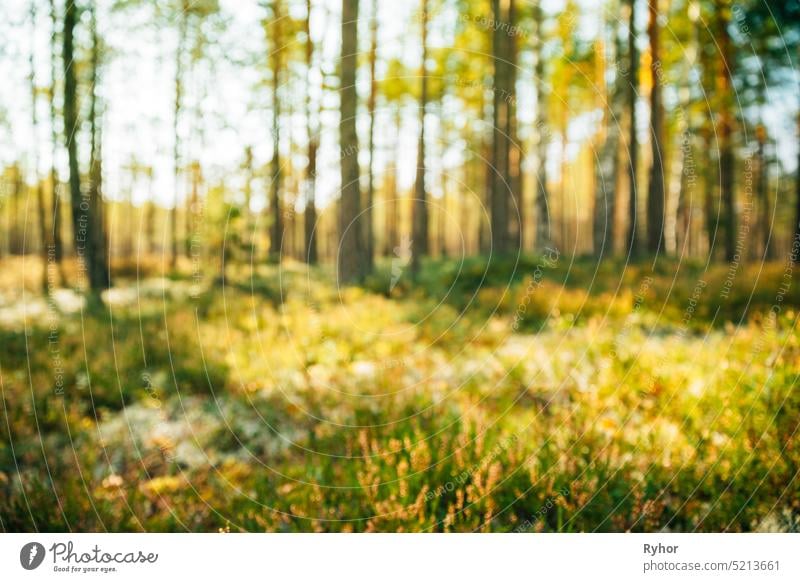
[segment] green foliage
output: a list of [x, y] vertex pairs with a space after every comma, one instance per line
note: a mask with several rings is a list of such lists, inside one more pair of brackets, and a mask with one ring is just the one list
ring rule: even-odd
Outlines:
[[[796, 529], [800, 506], [787, 488], [800, 463], [798, 439], [800, 340], [790, 307], [800, 299], [791, 290], [777, 318], [768, 314], [784, 270], [777, 264], [760, 274], [754, 293], [752, 273], [739, 277], [724, 301], [718, 299], [727, 271], [684, 265], [673, 283], [674, 265], [626, 267], [536, 256], [519, 260], [426, 263], [415, 286], [404, 281], [386, 290], [387, 267], [372, 279], [375, 291], [334, 288], [327, 274], [294, 266], [229, 272], [226, 285], [208, 287], [193, 297], [182, 281], [140, 287], [139, 295], [119, 293], [107, 308], [59, 316], [56, 345], [63, 364], [63, 393], [56, 392], [48, 322], [28, 316], [26, 333], [2, 328], [4, 421], [0, 443], [0, 514], [5, 531], [33, 530], [192, 531], [607, 531]], [[694, 297], [696, 305], [687, 321], [687, 307]]]

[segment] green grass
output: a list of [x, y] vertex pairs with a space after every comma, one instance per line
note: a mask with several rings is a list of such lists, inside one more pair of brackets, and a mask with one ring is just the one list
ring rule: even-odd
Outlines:
[[[728, 267], [669, 263], [629, 265], [526, 256], [520, 260], [431, 261], [412, 285], [405, 275], [392, 287], [392, 264], [384, 263], [363, 288], [335, 289], [328, 274], [296, 266], [229, 269], [227, 284], [206, 286], [196, 298], [180, 278], [165, 283], [119, 284], [122, 291], [109, 307], [58, 313], [53, 336], [47, 311], [23, 313], [21, 299], [7, 302], [0, 327], [3, 414], [0, 444], [0, 518], [6, 531], [217, 531], [644, 531], [797, 530], [800, 511], [798, 492], [800, 400], [796, 384], [800, 367], [800, 336], [794, 326], [800, 295], [794, 284], [781, 294], [785, 265], [741, 268], [724, 296]], [[54, 368], [63, 368], [63, 395], [55, 387]]]

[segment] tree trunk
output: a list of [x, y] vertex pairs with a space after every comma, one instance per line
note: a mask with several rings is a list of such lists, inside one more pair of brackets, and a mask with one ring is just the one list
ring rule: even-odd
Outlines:
[[390, 172], [390, 182], [385, 211], [386, 215], [386, 231], [385, 256], [392, 256], [399, 244], [398, 230], [399, 216], [398, 166], [401, 155], [401, 145], [400, 138], [402, 127], [402, 121], [401, 108], [397, 107], [395, 115], [395, 129], [394, 158]]
[[24, 179], [22, 175], [22, 170], [18, 162], [15, 162], [13, 168], [13, 188], [10, 198], [10, 212], [8, 234], [8, 251], [10, 255], [18, 255], [22, 253], [23, 247], [19, 234], [19, 225], [22, 222], [19, 217], [19, 201], [21, 197], [24, 184]]
[[[493, 136], [484, 131], [481, 136], [481, 153], [480, 158], [484, 171], [483, 178], [484, 182], [478, 190], [478, 237], [480, 253], [488, 256], [492, 249], [491, 236], [491, 193], [494, 186], [494, 169], [491, 164], [493, 143]], [[491, 121], [488, 116], [485, 100], [481, 91], [480, 104], [480, 109], [486, 125], [490, 125]]]
[[105, 214], [102, 193], [102, 133], [101, 114], [98, 110], [98, 93], [97, 88], [100, 64], [100, 50], [96, 19], [96, 9], [93, 4], [90, 10], [91, 22], [91, 59], [90, 124], [90, 167], [89, 180], [90, 231], [87, 236], [87, 258], [89, 265], [90, 288], [96, 293], [109, 287], [107, 244], [105, 233]]
[[733, 127], [732, 77], [735, 66], [731, 40], [728, 29], [729, 19], [727, 7], [718, 2], [716, 6], [717, 26], [717, 37], [720, 49], [721, 62], [718, 62], [717, 93], [720, 97], [719, 122], [717, 131], [720, 155], [720, 197], [724, 235], [725, 261], [732, 262], [736, 255], [736, 217], [734, 183]]
[[547, 185], [547, 175], [546, 166], [548, 141], [547, 94], [545, 79], [546, 73], [543, 49], [544, 12], [541, 6], [542, 0], [537, 0], [534, 9], [534, 27], [535, 84], [537, 103], [535, 130], [535, 146], [537, 162], [536, 187], [536, 236], [535, 249], [540, 252], [551, 243], [552, 237]]
[[493, 253], [504, 254], [510, 250], [512, 235], [509, 228], [510, 220], [510, 199], [514, 197], [513, 188], [512, 153], [513, 146], [512, 135], [514, 112], [514, 68], [510, 61], [513, 59], [513, 42], [510, 33], [514, 13], [513, 0], [492, 0], [493, 18], [496, 24], [493, 28], [492, 43], [492, 54], [494, 67], [493, 116], [493, 134], [491, 158], [492, 185], [490, 195], [491, 240]]
[[202, 173], [199, 161], [194, 160], [189, 167], [189, 177], [190, 189], [185, 208], [185, 255], [189, 260], [197, 251], [196, 244], [197, 246], [196, 234], [198, 231], [200, 216], [200, 205], [199, 200], [201, 184], [203, 180]]
[[421, 72], [421, 87], [419, 107], [419, 114], [420, 130], [417, 154], [417, 164], [415, 182], [415, 192], [412, 207], [412, 239], [411, 243], [412, 251], [411, 265], [412, 275], [416, 275], [419, 270], [421, 257], [428, 254], [428, 221], [427, 190], [425, 182], [425, 118], [428, 96], [428, 80], [426, 67], [427, 53], [427, 23], [428, 19], [427, 0], [421, 0], [421, 41], [422, 49]]
[[243, 212], [244, 230], [244, 235], [242, 241], [243, 248], [246, 248], [250, 258], [252, 261], [255, 248], [255, 243], [252, 230], [253, 224], [251, 207], [252, 199], [252, 186], [254, 177], [253, 160], [253, 151], [251, 146], [245, 146], [243, 168], [245, 175], [244, 193], [245, 197]]
[[[708, 163], [703, 165], [703, 183], [704, 193], [703, 202], [704, 226], [706, 237], [706, 243], [709, 259], [712, 259], [714, 254], [714, 245], [717, 234], [717, 215], [718, 205], [716, 187], [716, 176], [712, 164], [712, 160], [708, 158]], [[702, 147], [707, 155], [712, 152], [713, 146], [713, 127], [707, 126], [701, 130], [702, 142]]]
[[509, 163], [509, 176], [508, 180], [510, 192], [509, 222], [507, 227], [509, 250], [521, 253], [523, 240], [524, 210], [522, 202], [522, 177], [521, 170], [523, 153], [517, 136], [516, 88], [518, 51], [517, 44], [517, 23], [516, 0], [508, 0], [507, 24], [506, 37], [508, 82], [506, 99], [508, 103], [508, 111], [506, 133], [508, 137]]
[[[567, 107], [562, 106], [559, 124], [560, 142], [561, 147], [560, 164], [560, 190], [559, 194], [560, 204], [560, 221], [559, 244], [565, 247], [570, 240], [568, 213], [567, 214], [568, 206], [567, 181], [568, 171], [567, 157], [568, 141], [567, 137], [569, 120]], [[575, 244], [572, 244], [572, 250], [575, 251]]]
[[[669, 194], [665, 211], [665, 225], [664, 246], [666, 254], [677, 254], [680, 258], [687, 254], [689, 247], [683, 244], [688, 242], [688, 227], [690, 214], [689, 207], [685, 194], [688, 187], [686, 164], [690, 159], [688, 153], [688, 144], [683, 141], [690, 139], [684, 115], [681, 115], [674, 129], [672, 140], [672, 162], [668, 184]], [[686, 111], [686, 102], [680, 102], [680, 111]]]
[[375, 74], [377, 55], [378, 23], [378, 0], [373, 0], [370, 27], [371, 34], [369, 59], [370, 77], [370, 92], [368, 100], [369, 130], [368, 144], [369, 154], [368, 185], [364, 216], [364, 268], [366, 273], [371, 273], [374, 267], [374, 226], [373, 220], [374, 192], [374, 146], [375, 124], [375, 114], [377, 90], [377, 82]]
[[638, 212], [637, 195], [638, 191], [637, 187], [638, 143], [637, 135], [636, 104], [638, 96], [639, 82], [638, 70], [639, 66], [639, 57], [636, 42], [635, 12], [636, 0], [629, 0], [628, 49], [628, 70], [629, 80], [628, 103], [630, 124], [628, 145], [629, 171], [629, 213], [628, 240], [629, 254], [634, 257], [638, 255], [637, 230], [637, 218]]
[[280, 161], [280, 124], [281, 108], [279, 92], [282, 64], [281, 53], [282, 55], [281, 37], [277, 33], [282, 15], [282, 8], [280, 0], [274, 0], [273, 7], [272, 45], [271, 49], [273, 78], [272, 79], [272, 128], [273, 148], [271, 164], [270, 211], [272, 215], [272, 220], [270, 224], [270, 236], [269, 259], [270, 263], [279, 263], [284, 232], [281, 200], [280, 196], [282, 175]]
[[756, 181], [756, 197], [760, 204], [759, 237], [763, 246], [761, 259], [767, 261], [774, 259], [771, 242], [772, 236], [772, 210], [770, 200], [768, 184], [768, 168], [765, 151], [766, 135], [766, 130], [764, 126], [760, 124], [755, 129], [757, 143], [756, 158], [756, 166], [757, 170]]
[[68, 2], [65, 7], [63, 34], [64, 102], [64, 133], [69, 165], [69, 182], [75, 249], [80, 268], [85, 268], [88, 273], [89, 288], [94, 295], [108, 286], [108, 277], [101, 253], [102, 221], [99, 204], [101, 170], [97, 145], [96, 100], [96, 83], [98, 51], [96, 33], [93, 25], [92, 73], [90, 114], [91, 132], [90, 181], [88, 196], [84, 199], [81, 189], [77, 137], [79, 126], [77, 96], [77, 82], [74, 67], [74, 31], [77, 20], [77, 8], [74, 3]]
[[153, 168], [148, 166], [147, 170], [148, 186], [147, 190], [148, 194], [148, 201], [146, 207], [145, 221], [146, 243], [147, 254], [151, 255], [154, 254], [156, 249], [155, 236], [156, 205], [153, 193]]
[[695, 245], [692, 230], [692, 224], [694, 201], [694, 189], [695, 181], [693, 173], [695, 169], [690, 165], [693, 159], [691, 145], [692, 134], [687, 124], [683, 124], [678, 130], [680, 134], [675, 143], [680, 150], [679, 159], [680, 172], [674, 172], [679, 180], [678, 189], [676, 240], [676, 248], [679, 257], [694, 257]]
[[[29, 56], [29, 77], [31, 97], [31, 119], [34, 142], [32, 161], [34, 172], [34, 185], [37, 202], [37, 213], [40, 236], [40, 253], [42, 261], [42, 289], [45, 294], [49, 292], [48, 279], [48, 234], [46, 222], [47, 209], [46, 208], [42, 181], [40, 180], [38, 162], [38, 146], [37, 131], [38, 127], [37, 110], [37, 96], [35, 78], [35, 72], [34, 43]], [[32, 28], [31, 38], [35, 37], [36, 25], [36, 2], [31, 2], [30, 13]]]
[[311, 37], [310, 22], [312, 9], [311, 0], [306, 0], [306, 17], [305, 24], [306, 42], [305, 51], [307, 70], [306, 114], [308, 149], [308, 164], [305, 177], [305, 201], [304, 220], [305, 260], [310, 265], [316, 265], [318, 261], [317, 236], [316, 236], [317, 219], [315, 193], [316, 185], [316, 172], [318, 145], [318, 129], [312, 125], [311, 112], [311, 74], [313, 63], [314, 45]]
[[[665, 246], [667, 252], [675, 252], [680, 258], [696, 256], [699, 251], [697, 234], [694, 227], [696, 210], [695, 195], [697, 187], [697, 170], [695, 162], [694, 143], [696, 132], [692, 122], [691, 110], [693, 102], [688, 79], [693, 63], [684, 63], [681, 68], [680, 74], [684, 84], [679, 89], [679, 94], [685, 92], [685, 96], [680, 98], [678, 104], [678, 117], [673, 141], [676, 161], [671, 171], [672, 183], [670, 190], [675, 199], [671, 202], [667, 220], [674, 222], [671, 229], [665, 225]], [[699, 32], [695, 24], [699, 15], [689, 15], [694, 31], [689, 40], [688, 51], [697, 51]]]
[[[800, 253], [794, 250], [794, 244], [800, 244], [800, 106], [798, 109], [797, 127], [798, 137], [798, 156], [795, 180], [795, 229], [793, 238], [791, 242], [791, 247], [790, 256], [793, 263], [800, 263]], [[800, 59], [800, 45], [798, 48], [799, 57]]]
[[345, 284], [360, 281], [362, 276], [358, 220], [360, 212], [360, 199], [358, 153], [358, 139], [356, 128], [357, 92], [355, 86], [358, 48], [357, 37], [358, 11], [358, 0], [342, 0], [340, 119], [341, 198], [339, 212], [338, 283]]
[[651, 129], [652, 162], [649, 185], [647, 209], [647, 229], [648, 253], [655, 254], [661, 251], [664, 243], [665, 210], [664, 159], [665, 154], [664, 145], [664, 114], [661, 93], [661, 73], [660, 46], [658, 16], [658, 0], [649, 0], [649, 33], [651, 56], [651, 67], [652, 77], [650, 125]]
[[82, 198], [79, 167], [78, 162], [78, 145], [76, 137], [79, 128], [77, 98], [77, 82], [74, 68], [73, 37], [77, 14], [77, 6], [71, 2], [67, 2], [65, 6], [63, 29], [63, 47], [62, 54], [64, 77], [64, 96], [63, 100], [64, 120], [64, 136], [68, 157], [69, 175], [68, 179], [72, 217], [75, 251], [80, 266], [86, 268], [86, 247], [88, 242], [87, 227], [89, 219], [88, 207], [82, 208]]
[[51, 60], [50, 64], [51, 84], [49, 98], [49, 109], [51, 132], [51, 164], [50, 175], [52, 210], [52, 257], [57, 268], [60, 283], [64, 284], [65, 278], [63, 267], [63, 243], [61, 229], [61, 207], [58, 190], [59, 180], [56, 168], [56, 160], [58, 144], [58, 138], [55, 126], [56, 113], [55, 98], [57, 88], [56, 83], [56, 71], [57, 53], [56, 42], [57, 18], [55, 6], [55, 0], [50, 0], [51, 36]]
[[[194, 220], [193, 209], [199, 194], [196, 171], [196, 160], [188, 163], [185, 169], [188, 173], [186, 180], [187, 193], [183, 203], [184, 208], [182, 245], [183, 249], [183, 254], [186, 259], [190, 261], [192, 254], [192, 250], [194, 226]], [[188, 135], [192, 136], [192, 130], [190, 130]]]
[[182, 8], [180, 16], [178, 44], [175, 56], [175, 77], [174, 81], [175, 95], [173, 115], [173, 204], [170, 210], [170, 263], [173, 270], [177, 267], [178, 246], [177, 237], [177, 219], [180, 177], [180, 150], [181, 144], [179, 132], [179, 125], [182, 102], [183, 85], [182, 83], [183, 55], [187, 32], [188, 0], [182, 0]]
[[[613, 253], [617, 191], [617, 173], [619, 165], [620, 124], [623, 116], [624, 103], [622, 99], [624, 95], [619, 73], [618, 71], [613, 85], [606, 93], [606, 103], [600, 105], [608, 109], [604, 112], [604, 136], [597, 166], [593, 232], [593, 248], [595, 256], [607, 256]], [[613, 17], [612, 32], [613, 62], [621, 62], [623, 55], [622, 47], [619, 39], [619, 20]], [[606, 62], [603, 58], [598, 72], [603, 78], [597, 80], [602, 84], [606, 71]]]
[[605, 243], [608, 233], [608, 208], [606, 202], [607, 187], [605, 178], [606, 174], [610, 174], [610, 157], [608, 153], [611, 100], [611, 93], [605, 81], [605, 34], [606, 22], [601, 18], [601, 26], [593, 46], [595, 97], [595, 104], [601, 113], [601, 120], [592, 141], [592, 150], [597, 153], [594, 165], [593, 184], [594, 196], [592, 210], [592, 254], [601, 259], [605, 249]]
[[[443, 258], [447, 258], [447, 240], [446, 231], [448, 196], [448, 176], [442, 162], [441, 173], [441, 190], [442, 192], [441, 203], [438, 210], [437, 231], [438, 244], [437, 244], [439, 256]], [[442, 139], [442, 144], [451, 143], [446, 131]], [[440, 152], [440, 160], [444, 159], [444, 144]]]

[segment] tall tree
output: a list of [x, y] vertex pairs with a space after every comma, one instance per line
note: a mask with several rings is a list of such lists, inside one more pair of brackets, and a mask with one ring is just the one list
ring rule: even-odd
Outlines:
[[[193, 93], [197, 94], [194, 100], [193, 106], [188, 113], [190, 118], [188, 137], [198, 143], [199, 151], [203, 151], [205, 140], [205, 130], [203, 110], [203, 103], [208, 95], [207, 86], [201, 79], [198, 83], [198, 62], [202, 59], [205, 49], [206, 38], [197, 22], [207, 15], [204, 11], [206, 7], [203, 3], [192, 4], [192, 18], [190, 22], [193, 33], [192, 45], [188, 52], [189, 56], [187, 76], [194, 87]], [[188, 191], [184, 203], [184, 227], [183, 244], [185, 257], [190, 260], [198, 251], [198, 231], [202, 219], [201, 192], [201, 187], [204, 183], [201, 164], [198, 158], [198, 153], [191, 153], [192, 160], [185, 164], [184, 170], [187, 174]]]
[[385, 174], [384, 193], [384, 244], [383, 255], [392, 256], [400, 243], [399, 229], [400, 217], [400, 193], [398, 189], [398, 170], [402, 154], [401, 141], [403, 118], [403, 107], [412, 92], [409, 80], [411, 76], [401, 60], [393, 59], [387, 62], [387, 73], [381, 83], [380, 92], [387, 106], [393, 110], [392, 130], [388, 133], [393, 136], [393, 153], [392, 158]]
[[73, 40], [77, 17], [77, 7], [74, 2], [67, 2], [65, 6], [62, 35], [63, 48], [62, 53], [64, 80], [64, 94], [63, 98], [64, 120], [64, 138], [68, 156], [69, 186], [74, 236], [76, 251], [79, 255], [79, 261], [82, 260], [81, 254], [85, 248], [84, 242], [85, 238], [81, 234], [82, 229], [81, 222], [86, 215], [81, 208], [81, 191], [80, 174], [78, 158], [78, 145], [76, 137], [79, 128], [77, 94], [77, 82], [74, 65], [74, 44]]
[[512, 245], [517, 243], [520, 224], [515, 224], [516, 218], [512, 221], [512, 214], [518, 215], [519, 151], [515, 142], [516, 132], [516, 95], [515, 91], [516, 69], [515, 16], [515, 0], [491, 0], [494, 20], [492, 50], [494, 69], [493, 115], [493, 135], [491, 156], [492, 170], [492, 181], [490, 207], [492, 245], [494, 252], [502, 254], [510, 251]]
[[756, 196], [759, 202], [760, 208], [759, 212], [760, 218], [758, 229], [763, 249], [762, 260], [771, 260], [775, 258], [773, 250], [774, 246], [772, 242], [773, 234], [772, 221], [773, 215], [768, 184], [768, 167], [766, 151], [767, 133], [764, 125], [760, 124], [755, 128], [756, 146], [755, 158], [756, 164]]
[[273, 148], [270, 169], [271, 176], [270, 191], [270, 207], [271, 217], [269, 233], [269, 261], [275, 263], [280, 262], [281, 245], [283, 240], [284, 230], [281, 201], [281, 182], [282, 178], [280, 154], [280, 123], [281, 115], [280, 88], [282, 76], [284, 47], [282, 42], [281, 27], [287, 24], [282, 22], [283, 14], [282, 0], [273, 0], [272, 7], [271, 21], [268, 27], [269, 35], [271, 40], [270, 55], [272, 74], [272, 132]]
[[31, 37], [31, 49], [29, 55], [29, 80], [31, 100], [31, 120], [34, 142], [32, 160], [34, 179], [34, 186], [37, 202], [37, 214], [40, 237], [40, 252], [42, 260], [42, 288], [44, 292], [48, 293], [48, 234], [46, 222], [47, 211], [45, 204], [43, 185], [39, 175], [38, 142], [37, 134], [38, 130], [37, 105], [38, 97], [35, 74], [35, 38], [37, 14], [36, 7], [36, 0], [32, 0], [30, 6], [30, 15], [32, 28]]
[[305, 174], [305, 203], [304, 218], [305, 260], [310, 266], [318, 263], [318, 252], [317, 237], [315, 232], [317, 225], [316, 198], [316, 178], [317, 154], [319, 147], [319, 127], [312, 123], [312, 115], [311, 84], [313, 67], [314, 45], [311, 35], [311, 21], [312, 9], [311, 0], [306, 0], [306, 18], [304, 24], [306, 39], [305, 50], [306, 68], [307, 66], [305, 112], [307, 128], [308, 162]]
[[[584, 91], [590, 88], [592, 96], [595, 92], [587, 80], [592, 78], [592, 64], [591, 51], [585, 51], [577, 33], [576, 24], [579, 14], [579, 9], [575, 0], [569, 0], [557, 20], [557, 37], [560, 45], [561, 53], [551, 71], [550, 81], [552, 86], [551, 100], [548, 106], [551, 116], [557, 123], [561, 146], [560, 159], [560, 190], [558, 198], [559, 218], [559, 228], [558, 243], [564, 246], [578, 243], [577, 220], [578, 209], [570, 182], [575, 184], [577, 177], [570, 167], [569, 152], [569, 136], [570, 122], [580, 109], [585, 108], [587, 104], [593, 104]], [[576, 214], [570, 218], [570, 210]]]
[[719, 98], [719, 107], [717, 115], [717, 132], [719, 143], [720, 196], [725, 261], [732, 262], [736, 253], [736, 217], [734, 183], [734, 169], [735, 159], [733, 149], [734, 116], [733, 111], [734, 104], [732, 79], [735, 68], [735, 58], [734, 49], [729, 29], [730, 21], [730, 9], [729, 0], [714, 0], [714, 31], [720, 50], [715, 89]]
[[90, 62], [90, 106], [89, 111], [90, 133], [89, 185], [88, 192], [90, 211], [92, 215], [92, 228], [87, 238], [91, 238], [91, 245], [87, 245], [87, 251], [90, 268], [91, 288], [95, 290], [107, 288], [109, 284], [107, 245], [105, 230], [105, 212], [103, 199], [102, 138], [102, 115], [99, 99], [98, 82], [102, 64], [101, 41], [98, 32], [95, 4], [90, 4], [91, 45]]
[[664, 241], [665, 213], [665, 190], [664, 159], [665, 155], [664, 142], [664, 113], [661, 94], [662, 72], [662, 65], [660, 51], [659, 13], [658, 0], [649, 0], [649, 35], [651, 59], [651, 73], [652, 79], [650, 101], [650, 121], [652, 154], [647, 207], [647, 251], [654, 254], [663, 249]]
[[11, 174], [7, 179], [8, 183], [13, 184], [10, 194], [10, 216], [8, 232], [8, 248], [9, 254], [18, 255], [24, 253], [24, 240], [20, 235], [21, 230], [19, 225], [22, 221], [19, 214], [19, 203], [23, 194], [24, 182], [25, 182], [22, 170], [19, 163], [17, 162], [5, 170]]
[[188, 25], [189, 11], [189, 0], [180, 0], [178, 16], [178, 40], [175, 57], [174, 97], [173, 112], [173, 202], [170, 212], [169, 220], [170, 226], [170, 258], [171, 268], [175, 269], [177, 265], [178, 247], [177, 219], [180, 182], [180, 155], [181, 143], [179, 127], [183, 96], [183, 64]]
[[394, 153], [389, 172], [389, 183], [386, 189], [385, 222], [385, 246], [384, 255], [391, 256], [400, 243], [399, 230], [399, 195], [398, 180], [399, 162], [401, 155], [401, 141], [400, 137], [402, 129], [402, 109], [398, 106], [394, 116]]
[[536, 239], [535, 248], [540, 251], [550, 243], [552, 237], [547, 182], [547, 151], [549, 143], [548, 119], [547, 115], [546, 62], [544, 52], [544, 11], [542, 7], [542, 0], [536, 0], [533, 10], [534, 33], [533, 34], [535, 66], [536, 119], [534, 132], [536, 157]]
[[[77, 89], [77, 79], [75, 70], [74, 33], [78, 18], [78, 9], [74, 2], [66, 2], [63, 23], [63, 46], [62, 55], [64, 79], [64, 136], [68, 157], [70, 198], [72, 213], [73, 232], [76, 253], [79, 261], [87, 270], [90, 290], [95, 294], [107, 286], [108, 279], [104, 261], [98, 261], [98, 254], [95, 248], [100, 235], [97, 231], [103, 226], [91, 195], [93, 191], [97, 193], [94, 183], [90, 189], [88, 200], [84, 200], [81, 189], [77, 134], [80, 126], [78, 112]], [[93, 164], [89, 171], [95, 181], [98, 175], [97, 164]], [[93, 82], [92, 95], [96, 94]], [[92, 130], [94, 140], [96, 125]], [[97, 160], [97, 151], [93, 159]]]
[[338, 280], [340, 284], [356, 282], [362, 279], [362, 269], [359, 227], [357, 223], [360, 215], [360, 200], [358, 150], [358, 138], [356, 130], [356, 112], [357, 106], [356, 77], [358, 37], [358, 0], [342, 0], [341, 65], [340, 108], [340, 123], [339, 127], [341, 156], [341, 196], [339, 210]]
[[518, 52], [517, 39], [518, 35], [517, 8], [516, 0], [508, 0], [506, 54], [508, 70], [508, 83], [506, 100], [508, 105], [506, 133], [508, 137], [509, 175], [508, 179], [510, 199], [509, 212], [509, 222], [508, 226], [510, 250], [520, 251], [523, 239], [524, 211], [522, 200], [522, 151], [517, 132], [517, 93], [516, 89]]
[[627, 71], [629, 76], [628, 99], [629, 120], [628, 157], [629, 185], [629, 210], [628, 243], [630, 256], [636, 256], [638, 252], [637, 234], [638, 212], [637, 196], [638, 192], [637, 183], [638, 147], [636, 109], [639, 87], [639, 56], [636, 44], [636, 0], [629, 0], [628, 29], [628, 48]]
[[366, 195], [364, 219], [365, 231], [364, 249], [365, 253], [364, 262], [364, 267], [367, 273], [373, 271], [374, 261], [374, 221], [373, 214], [375, 186], [374, 181], [375, 165], [374, 161], [375, 153], [375, 115], [377, 92], [376, 67], [377, 55], [378, 25], [378, 0], [373, 0], [370, 24], [370, 46], [369, 59], [370, 81], [370, 91], [368, 99], [369, 131], [368, 141], [369, 157], [367, 197]]
[[55, 4], [55, 0], [49, 0], [51, 26], [50, 67], [50, 79], [51, 83], [48, 95], [51, 139], [51, 160], [50, 177], [52, 208], [52, 253], [61, 283], [65, 281], [63, 270], [63, 244], [61, 228], [61, 208], [59, 192], [59, 180], [56, 163], [58, 144], [58, 137], [56, 127], [56, 110], [55, 99], [57, 88], [56, 74], [57, 66], [57, 25], [58, 21]]
[[144, 214], [145, 228], [145, 249], [148, 254], [154, 254], [156, 249], [156, 233], [155, 229], [156, 215], [156, 203], [154, 199], [153, 180], [154, 182], [154, 171], [153, 166], [149, 165], [144, 167], [143, 171], [147, 182], [147, 200]]
[[244, 151], [244, 158], [241, 166], [244, 176], [244, 205], [242, 210], [244, 229], [244, 235], [242, 239], [243, 247], [253, 259], [252, 254], [254, 250], [254, 243], [252, 233], [253, 223], [251, 206], [252, 200], [254, 173], [253, 158], [253, 151], [252, 147], [248, 145]]
[[[742, 80], [753, 79], [758, 83], [758, 94], [764, 95], [764, 78], [768, 87], [779, 85], [792, 88], [799, 99], [796, 105], [797, 116], [796, 139], [800, 144], [800, 93], [796, 74], [797, 64], [800, 60], [800, 0], [784, 0], [780, 2], [767, 2], [756, 0], [750, 0], [744, 4], [744, 20], [748, 37], [745, 49], [751, 54], [754, 52], [758, 54], [756, 74], [741, 67], [737, 67], [737, 71], [741, 70]], [[795, 179], [795, 211], [792, 242], [800, 239], [800, 147], [797, 147], [797, 171]], [[796, 262], [800, 262], [800, 253], [792, 251], [791, 259]], [[743, 32], [745, 27], [740, 27], [739, 33]], [[777, 37], [780, 41], [774, 42]]]
[[[620, 126], [624, 115], [625, 95], [622, 75], [616, 69], [613, 83], [606, 93], [606, 101], [604, 105], [604, 137], [599, 155], [595, 188], [594, 230], [593, 245], [595, 255], [600, 256], [601, 252], [605, 256], [613, 253], [616, 225], [615, 219], [618, 195], [618, 172], [620, 165]], [[619, 21], [616, 10], [619, 5], [615, 1], [607, 10], [607, 17], [603, 19], [610, 27], [611, 41], [608, 46], [612, 56], [609, 60], [616, 63], [622, 63], [625, 56], [621, 40]], [[604, 59], [601, 69], [605, 75], [606, 66]]]
[[417, 162], [414, 197], [412, 205], [412, 222], [411, 261], [412, 273], [417, 274], [421, 257], [428, 254], [428, 219], [427, 190], [425, 180], [425, 118], [428, 99], [428, 77], [426, 64], [428, 56], [427, 32], [429, 15], [427, 0], [421, 0], [420, 22], [421, 26], [421, 85], [419, 105], [419, 123], [420, 127], [417, 154]]
[[699, 28], [697, 24], [700, 9], [698, 0], [689, 0], [685, 7], [679, 7], [680, 12], [673, 19], [677, 24], [670, 29], [677, 42], [672, 43], [663, 52], [670, 60], [661, 68], [675, 72], [678, 99], [671, 115], [672, 119], [672, 159], [669, 176], [666, 180], [669, 202], [665, 220], [665, 249], [667, 253], [677, 253], [681, 256], [697, 256], [698, 250], [697, 215], [700, 209], [695, 196], [697, 181], [694, 146], [697, 136], [695, 114], [700, 88], [693, 75], [699, 73], [697, 58]]

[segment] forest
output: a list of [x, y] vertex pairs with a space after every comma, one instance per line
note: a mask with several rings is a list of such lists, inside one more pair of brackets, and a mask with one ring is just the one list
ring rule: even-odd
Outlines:
[[0, 531], [525, 532], [800, 531], [800, 350], [798, 270], [800, 247], [800, 0], [4, 0], [7, 15], [0, 25], [0, 303]]

